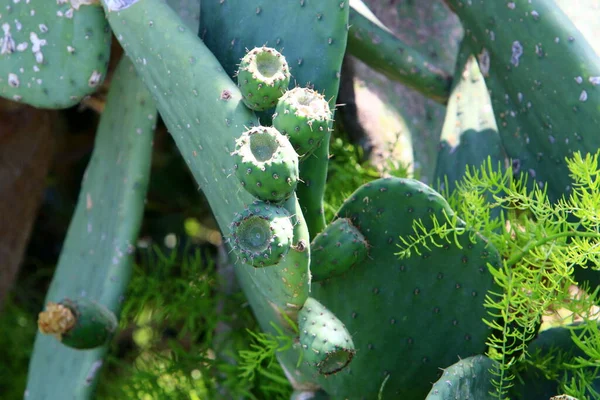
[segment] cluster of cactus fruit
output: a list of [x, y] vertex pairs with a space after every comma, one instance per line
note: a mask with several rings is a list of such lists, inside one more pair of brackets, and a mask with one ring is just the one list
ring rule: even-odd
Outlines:
[[[433, 218], [456, 217], [448, 203], [436, 190], [413, 178], [382, 178], [363, 185], [347, 198], [332, 221], [324, 221], [323, 198], [335, 101], [343, 56], [353, 41], [357, 57], [366, 54], [382, 70], [435, 99], [451, 99], [436, 176], [458, 180], [457, 170], [490, 156], [529, 172], [534, 181], [543, 180], [555, 198], [568, 186], [568, 172], [560, 163], [573, 151], [592, 152], [600, 148], [598, 139], [600, 60], [552, 1], [534, 5], [524, 0], [505, 2], [446, 1], [467, 28], [453, 83], [423, 55], [416, 72], [393, 74], [403, 60], [395, 55], [376, 57], [382, 37], [386, 49], [406, 47], [380, 24], [369, 21], [361, 1], [323, 0], [284, 0], [270, 3], [248, 0], [207, 0], [199, 3], [200, 27], [181, 19], [170, 5], [162, 0], [32, 1], [12, 3], [1, 16], [0, 96], [40, 107], [63, 108], [78, 102], [105, 78], [111, 29], [126, 52], [115, 74], [77, 207], [47, 299], [49, 307], [39, 315], [39, 329], [30, 366], [26, 395], [27, 399], [86, 398], [91, 397], [131, 272], [133, 247], [139, 230], [148, 178], [152, 136], [158, 110], [193, 175], [207, 197], [219, 226], [228, 236], [239, 281], [264, 331], [273, 332], [273, 322], [291, 335], [298, 333], [297, 347], [280, 353], [278, 359], [294, 388], [294, 398], [328, 397], [344, 399], [404, 398], [413, 399], [489, 398], [493, 362], [484, 356], [489, 331], [483, 299], [498, 288], [489, 267], [499, 268], [504, 260], [482, 235], [463, 235], [445, 245], [400, 259], [397, 255], [399, 238], [411, 236], [415, 221], [422, 221], [423, 230], [433, 229]], [[460, 106], [478, 104], [487, 85], [495, 115], [483, 114], [480, 108], [464, 111]], [[11, 28], [16, 17], [28, 29]], [[564, 53], [560, 67], [550, 60]], [[547, 96], [560, 88], [563, 98]], [[350, 16], [361, 30], [349, 28]], [[571, 119], [553, 119], [554, 111]], [[406, 71], [415, 70], [411, 56]], [[456, 145], [446, 152], [448, 141]]]

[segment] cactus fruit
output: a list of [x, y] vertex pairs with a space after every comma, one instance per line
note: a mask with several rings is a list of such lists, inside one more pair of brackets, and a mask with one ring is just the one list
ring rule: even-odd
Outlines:
[[252, 49], [242, 58], [237, 74], [237, 82], [243, 97], [243, 100], [247, 107], [256, 111], [264, 111], [275, 107], [277, 101], [287, 89], [291, 78], [289, 67], [284, 56], [275, 49], [263, 46]]
[[[402, 243], [399, 238], [414, 235], [413, 224], [419, 220], [426, 231], [433, 229], [432, 214], [442, 223], [454, 213], [442, 196], [421, 182], [412, 179], [382, 178], [363, 185], [348, 198], [337, 212], [336, 218], [349, 218], [370, 244], [369, 258], [362, 264], [333, 279], [313, 283], [311, 296], [327, 306], [346, 326], [358, 351], [352, 362], [346, 369], [326, 379], [318, 378], [323, 389], [335, 398], [374, 398], [387, 375], [391, 375], [383, 389], [383, 398], [423, 399], [431, 388], [430, 383], [437, 380], [439, 369], [452, 364], [459, 358], [485, 353], [489, 328], [482, 320], [488, 316], [483, 300], [489, 290], [498, 290], [487, 263], [499, 268], [501, 260], [497, 251], [482, 236], [465, 234], [436, 240], [442, 246], [401, 258], [397, 254]], [[340, 293], [352, 293], [352, 296], [340, 296]]]
[[297, 87], [286, 92], [279, 100], [273, 116], [273, 126], [282, 133], [287, 135], [300, 157], [305, 156], [313, 151], [320, 146], [323, 140], [328, 137], [329, 128], [332, 120], [332, 113], [328, 103], [320, 93], [308, 88]]
[[[275, 48], [285, 56], [293, 73], [294, 86], [310, 87], [327, 97], [330, 108], [334, 108], [339, 87], [341, 67], [347, 44], [349, 1], [299, 1], [229, 0], [227, 1], [201, 1], [201, 24], [199, 34], [204, 44], [210, 49], [230, 77], [234, 77], [239, 61], [244, 55], [247, 49], [265, 45]], [[323, 208], [323, 202], [329, 157], [329, 142], [330, 132], [326, 131], [320, 148], [314, 151], [309, 160], [300, 162], [300, 179], [296, 192], [312, 238], [325, 228], [326, 223]]]
[[342, 274], [355, 265], [364, 260], [368, 253], [368, 244], [364, 236], [357, 228], [353, 226], [350, 220], [346, 218], [339, 218], [328, 225], [325, 229], [314, 238], [311, 244], [311, 271], [312, 281], [316, 282], [334, 277]]
[[236, 140], [236, 149], [232, 154], [234, 158], [234, 167], [236, 174], [242, 185], [249, 193], [263, 201], [280, 202], [287, 199], [295, 191], [298, 180], [298, 157], [287, 137], [283, 135], [273, 127], [257, 126], [243, 133], [241, 137]]
[[106, 344], [116, 330], [118, 322], [115, 314], [102, 305], [84, 298], [75, 300], [65, 299], [58, 303], [48, 302], [45, 310], [39, 314], [38, 325], [41, 333], [55, 336], [63, 344], [74, 349], [92, 349]]
[[232, 248], [239, 256], [242, 262], [258, 267], [270, 266], [278, 263], [288, 252], [293, 240], [293, 228], [290, 215], [285, 208], [258, 201], [254, 203], [235, 218], [231, 225]]
[[4, 31], [0, 35], [0, 96], [32, 105], [39, 108], [50, 108], [57, 109], [70, 107], [95, 90], [102, 82], [106, 74], [110, 53], [111, 33], [101, 7], [88, 1], [49, 0], [8, 1], [0, 16], [0, 25]]
[[[132, 272], [134, 250], [142, 220], [151, 162], [153, 132], [157, 118], [156, 108], [149, 92], [137, 76], [131, 62], [124, 57], [116, 68], [96, 136], [93, 153], [84, 176], [76, 209], [71, 221], [57, 267], [46, 297], [46, 302], [57, 302], [66, 298], [80, 302], [82, 298], [97, 302], [118, 316], [124, 294]], [[88, 398], [94, 390], [99, 368], [103, 363], [107, 345], [84, 351], [69, 348], [51, 337], [38, 332], [29, 368], [27, 387], [28, 398], [38, 400], [50, 400], [66, 398], [77, 399]]]
[[321, 375], [331, 375], [344, 369], [351, 361], [355, 353], [355, 349], [351, 336], [342, 322], [332, 313], [314, 298], [309, 297], [299, 313], [300, 344], [303, 350], [304, 358], [309, 365], [315, 366]]
[[447, 368], [445, 368], [443, 373], [439, 380], [433, 384], [433, 386], [425, 400], [453, 400], [457, 399], [470, 400], [490, 400], [494, 398], [490, 393], [494, 390], [492, 379], [494, 380], [493, 369], [498, 366], [496, 362], [485, 356], [481, 355], [477, 355], [463, 359]]

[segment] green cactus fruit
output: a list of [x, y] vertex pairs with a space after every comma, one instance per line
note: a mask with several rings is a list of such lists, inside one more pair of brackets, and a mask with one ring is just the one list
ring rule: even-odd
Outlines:
[[290, 214], [285, 208], [260, 201], [256, 201], [236, 217], [230, 226], [231, 232], [231, 244], [233, 249], [238, 255], [242, 262], [258, 267], [263, 267], [277, 264], [288, 253], [293, 240], [293, 227]]
[[41, 333], [54, 336], [66, 346], [77, 349], [91, 349], [104, 345], [112, 336], [117, 328], [118, 322], [115, 314], [102, 305], [84, 298], [75, 300], [65, 299], [58, 303], [49, 302], [44, 311], [39, 314], [38, 321], [38, 326]]
[[356, 351], [350, 334], [342, 322], [323, 305], [313, 298], [309, 297], [300, 311], [298, 317], [300, 336], [300, 342], [303, 352], [304, 358], [308, 364], [317, 368], [321, 375], [331, 375], [344, 369], [352, 360]]
[[[423, 183], [412, 179], [382, 178], [363, 185], [348, 198], [337, 212], [336, 218], [349, 218], [365, 237], [370, 246], [368, 259], [336, 278], [313, 283], [310, 295], [324, 304], [345, 323], [358, 350], [351, 364], [343, 371], [326, 379], [317, 379], [323, 389], [335, 398], [376, 399], [381, 388], [383, 398], [424, 399], [439, 374], [439, 369], [452, 364], [458, 359], [484, 353], [490, 329], [482, 320], [489, 316], [483, 301], [488, 291], [499, 291], [487, 264], [500, 268], [501, 260], [497, 251], [487, 240], [474, 232], [445, 238], [433, 237], [441, 247], [434, 246], [400, 257], [397, 253], [403, 249], [402, 239], [414, 235], [414, 224], [418, 222], [424, 231], [434, 230], [433, 215], [441, 223], [446, 222], [446, 216], [455, 217], [452, 209], [441, 195]], [[389, 376], [382, 390], [382, 383]]]
[[[84, 176], [79, 197], [51, 284], [46, 295], [46, 302], [57, 302], [63, 299], [91, 299], [104, 306], [118, 316], [133, 268], [135, 248], [143, 215], [151, 164], [152, 146], [157, 113], [151, 94], [138, 77], [132, 63], [124, 57], [116, 68], [96, 135], [93, 152]], [[58, 343], [53, 337], [38, 332], [29, 366], [27, 388], [28, 398], [39, 400], [72, 399], [86, 399], [91, 397], [108, 348], [108, 344], [84, 351], [76, 350]]]
[[252, 49], [242, 58], [237, 74], [237, 82], [243, 97], [244, 104], [249, 108], [256, 111], [264, 111], [272, 108], [276, 106], [278, 100], [287, 89], [291, 78], [289, 67], [285, 58], [282, 54], [275, 49], [263, 46]]
[[5, 2], [6, 6], [0, 14], [0, 25], [3, 31], [0, 35], [0, 96], [41, 108], [61, 109], [69, 107], [77, 103], [85, 96], [95, 91], [105, 77], [110, 55], [111, 33], [101, 7], [89, 0], [70, 1], [66, 0], [16, 0]]
[[273, 126], [282, 133], [288, 135], [292, 144], [300, 156], [305, 156], [319, 147], [324, 138], [328, 137], [329, 128], [332, 118], [332, 113], [328, 104], [323, 95], [309, 88], [297, 87], [288, 91], [280, 98], [273, 116]]
[[289, 198], [296, 188], [298, 180], [298, 156], [288, 139], [273, 127], [257, 126], [243, 133], [241, 137], [236, 140], [236, 149], [232, 154], [234, 158], [234, 169], [240, 182], [249, 193], [263, 201], [280, 202]]
[[335, 220], [327, 226], [325, 230], [317, 235], [313, 240], [311, 244], [311, 269], [312, 281], [316, 282], [340, 275], [358, 263], [364, 260], [368, 253], [368, 244], [365, 238], [362, 234], [352, 223], [349, 218], [340, 218]]
[[490, 393], [494, 391], [494, 387], [492, 381], [495, 377], [492, 371], [497, 367], [497, 363], [486, 356], [478, 355], [463, 359], [456, 363], [445, 369], [442, 375], [438, 381], [434, 383], [431, 390], [425, 400], [453, 400], [457, 399], [466, 400], [490, 400], [494, 398]]

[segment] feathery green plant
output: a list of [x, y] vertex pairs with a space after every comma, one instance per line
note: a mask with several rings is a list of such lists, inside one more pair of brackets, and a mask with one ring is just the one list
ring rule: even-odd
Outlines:
[[[494, 330], [488, 341], [490, 357], [498, 361], [501, 366], [494, 381], [497, 397], [503, 399], [515, 378], [511, 368], [527, 357], [526, 345], [537, 335], [542, 317], [547, 311], [565, 306], [571, 299], [569, 288], [577, 283], [573, 277], [573, 269], [591, 265], [599, 266], [600, 254], [600, 170], [598, 164], [599, 152], [594, 155], [574, 153], [573, 158], [566, 160], [574, 182], [568, 195], [551, 204], [544, 189], [537, 186], [528, 189], [526, 174], [515, 179], [510, 168], [504, 172], [496, 171], [489, 160], [479, 168], [467, 168], [465, 176], [452, 193], [446, 193], [449, 203], [464, 219], [446, 215], [446, 220], [433, 219], [434, 228], [428, 231], [421, 220], [413, 224], [414, 234], [401, 239], [401, 250], [396, 254], [402, 258], [432, 247], [440, 247], [445, 242], [458, 244], [457, 236], [473, 231], [484, 236], [502, 254], [503, 264], [500, 268], [488, 266], [502, 292], [487, 294], [485, 303], [489, 316], [485, 322]], [[582, 309], [589, 309], [595, 304], [592, 296], [588, 296]], [[585, 352], [593, 358], [600, 344], [596, 344], [594, 348], [584, 348]], [[502, 210], [498, 217], [491, 216], [494, 209]]]

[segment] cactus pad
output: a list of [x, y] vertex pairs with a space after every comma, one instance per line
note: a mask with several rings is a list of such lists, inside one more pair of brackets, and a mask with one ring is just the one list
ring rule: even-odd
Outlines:
[[232, 153], [234, 157], [234, 167], [236, 174], [242, 185], [249, 193], [261, 200], [265, 201], [280, 202], [288, 198], [296, 188], [298, 180], [298, 157], [287, 137], [278, 132], [275, 128], [259, 126], [244, 132], [241, 137], [236, 140], [236, 150]]
[[351, 364], [341, 372], [320, 381], [324, 390], [334, 397], [375, 399], [384, 380], [390, 374], [382, 393], [383, 398], [424, 398], [431, 388], [430, 383], [438, 379], [439, 369], [452, 364], [460, 357], [464, 358], [485, 352], [489, 329], [482, 320], [487, 314], [483, 300], [489, 289], [494, 288], [494, 280], [487, 267], [488, 263], [499, 267], [501, 261], [497, 251], [480, 236], [463, 234], [447, 242], [440, 240], [443, 246], [401, 259], [396, 254], [401, 243], [399, 238], [414, 234], [412, 223], [420, 219], [425, 229], [433, 229], [432, 215], [442, 222], [453, 213], [446, 201], [437, 192], [420, 182], [411, 179], [383, 178], [364, 185], [349, 197], [338, 212], [336, 218], [349, 218], [365, 237], [370, 247], [368, 260], [338, 277], [313, 284], [311, 296], [324, 304], [344, 322], [353, 339], [357, 352]]
[[365, 238], [359, 230], [353, 226], [350, 220], [346, 218], [339, 218], [327, 226], [325, 230], [317, 235], [311, 243], [311, 269], [312, 281], [315, 282], [330, 278], [342, 274], [350, 268], [364, 260], [368, 252], [368, 244]]
[[93, 92], [102, 82], [106, 74], [110, 54], [111, 32], [105, 19], [102, 8], [97, 5], [87, 5], [85, 1], [51, 0], [6, 1], [6, 7], [0, 14], [0, 25], [3, 31], [0, 35], [0, 96], [41, 108], [66, 108], [78, 103], [84, 96]]
[[243, 97], [244, 102], [248, 108], [258, 111], [262, 111], [270, 109], [276, 106], [278, 100], [287, 89], [291, 78], [289, 67], [284, 56], [275, 49], [263, 46], [252, 49], [242, 58], [237, 75], [237, 82]]
[[316, 300], [309, 297], [299, 314], [300, 343], [302, 347], [305, 360], [311, 365], [317, 367], [320, 374], [329, 375], [338, 372], [347, 366], [351, 361], [355, 353], [354, 345], [351, 336], [341, 321], [332, 313]]
[[231, 225], [232, 246], [243, 262], [258, 267], [270, 266], [278, 263], [288, 252], [293, 240], [293, 228], [290, 215], [285, 208], [257, 201], [237, 216]]
[[278, 129], [281, 133], [288, 135], [292, 144], [300, 156], [303, 156], [310, 153], [322, 143], [323, 139], [328, 137], [329, 128], [332, 118], [332, 113], [328, 103], [322, 95], [315, 91], [307, 88], [297, 87], [288, 91], [280, 98], [273, 116], [273, 126]]
[[102, 305], [88, 299], [82, 298], [74, 301], [66, 299], [58, 303], [49, 302], [45, 310], [39, 314], [38, 321], [40, 332], [54, 336], [66, 346], [77, 349], [91, 349], [104, 345], [112, 336], [116, 330], [118, 322], [115, 314]]
[[494, 397], [489, 393], [494, 391], [494, 387], [492, 383], [494, 376], [491, 370], [495, 367], [496, 363], [488, 357], [479, 355], [463, 359], [444, 370], [442, 376], [433, 386], [425, 400], [453, 400], [457, 399], [466, 400], [490, 400]]

